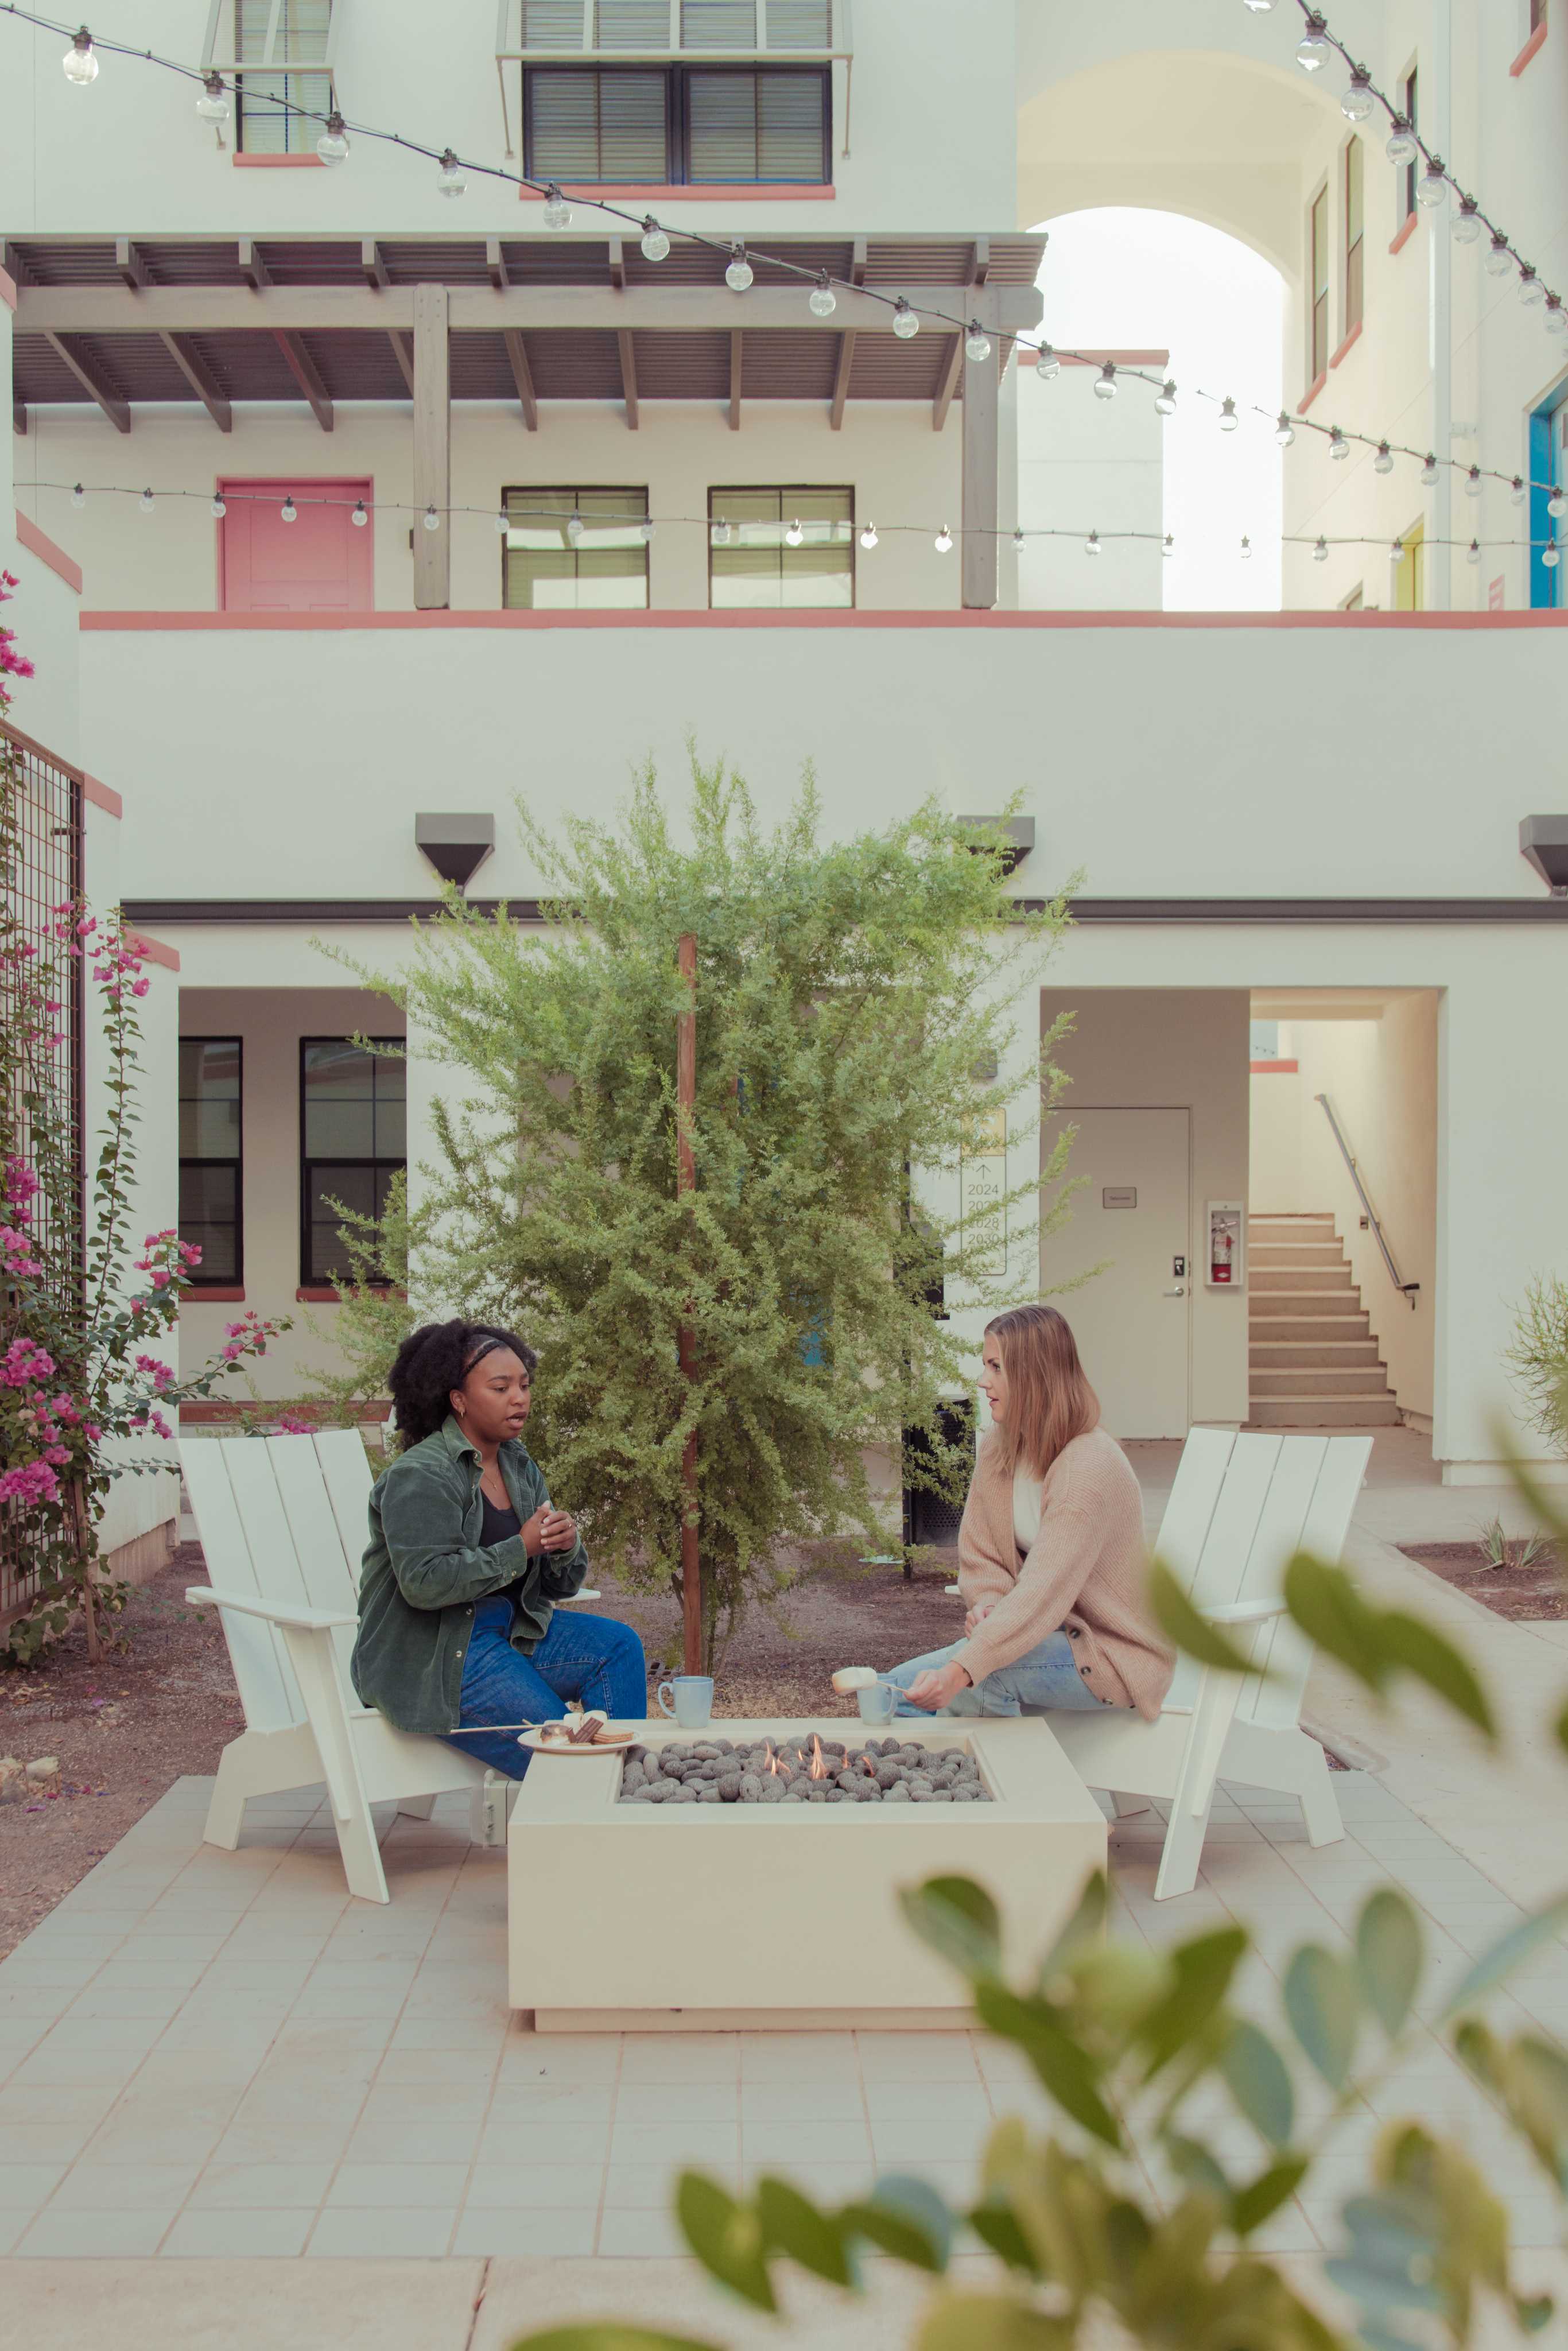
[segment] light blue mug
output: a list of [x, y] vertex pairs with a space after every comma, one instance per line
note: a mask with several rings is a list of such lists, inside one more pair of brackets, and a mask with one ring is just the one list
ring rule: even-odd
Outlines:
[[872, 1686], [860, 1688], [856, 1694], [860, 1718], [867, 1723], [883, 1725], [892, 1721], [900, 1698], [903, 1694], [898, 1686], [886, 1681], [879, 1681]]
[[[709, 1725], [715, 1684], [713, 1677], [678, 1676], [658, 1686], [658, 1702], [663, 1712], [684, 1728], [701, 1729]], [[674, 1704], [665, 1694], [673, 1691]]]

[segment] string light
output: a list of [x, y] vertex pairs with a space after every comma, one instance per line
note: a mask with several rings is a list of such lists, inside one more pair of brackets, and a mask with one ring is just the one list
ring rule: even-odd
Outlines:
[[794, 518], [784, 532], [784, 543], [792, 549], [800, 547], [803, 543], [804, 534], [802, 526], [799, 518]]
[[1169, 416], [1175, 413], [1176, 406], [1176, 386], [1174, 381], [1167, 379], [1155, 397], [1155, 407], [1162, 416]]
[[657, 263], [666, 258], [670, 251], [670, 238], [659, 223], [651, 214], [644, 217], [639, 247], [644, 259], [652, 263]]
[[1533, 265], [1525, 264], [1521, 266], [1519, 277], [1519, 298], [1523, 307], [1530, 308], [1539, 304], [1543, 299], [1543, 290]]
[[1389, 549], [1389, 558], [1391, 564], [1396, 565], [1402, 562], [1406, 552], [1402, 539], [1396, 538], [1392, 543]]
[[139, 502], [140, 509], [142, 513], [152, 513], [154, 509], [155, 501], [151, 486], [143, 489]]
[[1331, 53], [1330, 46], [1325, 37], [1325, 19], [1314, 11], [1309, 17], [1307, 30], [1298, 47], [1296, 54], [1298, 64], [1307, 72], [1315, 73], [1325, 65]]
[[1103, 401], [1108, 401], [1115, 397], [1117, 390], [1117, 370], [1114, 363], [1107, 360], [1103, 364], [1099, 377], [1092, 387], [1095, 397]]
[[290, 492], [286, 496], [279, 510], [281, 520], [287, 525], [292, 525], [298, 518], [298, 508]]
[[1417, 183], [1416, 193], [1417, 204], [1428, 209], [1434, 209], [1447, 203], [1449, 193], [1448, 180], [1441, 159], [1434, 156], [1429, 161], [1426, 171]]
[[[368, 525], [369, 517], [363, 496], [358, 499], [350, 517], [350, 523], [353, 527], [362, 528]], [[503, 515], [499, 519], [505, 528], [505, 518]]]
[[639, 526], [639, 538], [644, 546], [651, 544], [655, 535], [655, 527], [650, 518], [643, 517]]
[[824, 318], [832, 315], [837, 307], [837, 300], [830, 282], [827, 271], [823, 270], [809, 297], [809, 308], [814, 316]]
[[549, 230], [559, 231], [570, 226], [572, 216], [570, 207], [565, 201], [558, 185], [552, 183], [549, 185], [541, 214], [542, 224]]
[[901, 340], [912, 340], [919, 331], [919, 319], [906, 299], [901, 296], [895, 301], [892, 332]]
[[951, 551], [954, 543], [953, 535], [946, 522], [939, 529], [935, 537], [934, 545], [936, 553], [944, 555]]
[[452, 198], [461, 197], [466, 191], [466, 178], [454, 150], [448, 147], [442, 152], [437, 178], [438, 191], [444, 197]]
[[1174, 534], [1166, 534], [1161, 549], [1163, 559], [1167, 560], [1174, 558], [1175, 550]]
[[584, 527], [580, 515], [575, 512], [569, 517], [565, 527], [566, 538], [575, 547], [580, 543], [583, 536]]
[[1411, 123], [1403, 114], [1395, 114], [1390, 136], [1385, 145], [1388, 162], [1396, 167], [1406, 165], [1415, 160], [1418, 152], [1418, 145]]
[[1336, 426], [1331, 431], [1329, 454], [1332, 460], [1341, 461], [1349, 457], [1349, 444], [1341, 429]]
[[724, 273], [726, 282], [734, 292], [742, 293], [753, 286], [754, 273], [747, 258], [745, 245], [737, 241], [731, 246], [731, 258]]
[[1091, 557], [1099, 557], [1103, 551], [1102, 543], [1097, 530], [1092, 529], [1084, 544], [1085, 554]]
[[1568, 315], [1565, 311], [1562, 298], [1553, 292], [1546, 296], [1546, 314], [1544, 322], [1547, 332], [1555, 337], [1568, 336]]
[[214, 517], [221, 519], [226, 513], [226, 503], [221, 493], [215, 493], [210, 502], [209, 511]]
[[717, 549], [730, 545], [731, 530], [727, 519], [719, 518], [713, 524], [710, 533], [711, 544]]
[[1493, 233], [1485, 265], [1487, 274], [1496, 278], [1504, 278], [1512, 273], [1513, 258], [1507, 238], [1500, 233]]
[[91, 35], [84, 25], [73, 38], [72, 46], [66, 53], [62, 61], [65, 77], [73, 86], [87, 87], [96, 80], [99, 68]]
[[1467, 563], [1473, 566], [1479, 565], [1481, 551], [1479, 540], [1472, 539], [1466, 555]]
[[1293, 445], [1296, 436], [1294, 427], [1288, 413], [1281, 409], [1276, 423], [1274, 436], [1277, 444], [1282, 450]]
[[1243, 535], [1240, 545], [1239, 555], [1240, 559], [1244, 561], [1250, 560], [1252, 554], [1251, 543], [1249, 536]]
[[873, 550], [879, 543], [878, 535], [874, 522], [868, 522], [860, 533], [859, 544], [862, 550], [869, 552]]
[[79, 510], [85, 504], [85, 489], [79, 481], [73, 486], [70, 494], [70, 502], [73, 507]]
[[1313, 551], [1313, 560], [1318, 563], [1326, 563], [1330, 555], [1326, 538], [1320, 537], [1316, 542]]
[[1024, 551], [1025, 542], [1025, 535], [1021, 527], [1015, 528], [1013, 535], [1013, 544], [1015, 552], [1021, 555]]
[[1516, 507], [1523, 507], [1525, 499], [1525, 485], [1521, 476], [1514, 475], [1511, 485], [1511, 503]]
[[990, 356], [992, 346], [988, 336], [977, 319], [970, 319], [967, 331], [966, 352], [971, 361], [978, 363]]
[[1374, 110], [1375, 99], [1369, 74], [1364, 66], [1357, 66], [1354, 70], [1350, 85], [1342, 100], [1342, 111], [1346, 118], [1354, 122], [1360, 122], [1368, 119]]
[[1037, 355], [1037, 374], [1042, 381], [1054, 381], [1060, 376], [1061, 367], [1060, 358], [1049, 341], [1042, 341]]
[[1422, 485], [1427, 487], [1435, 486], [1438, 479], [1438, 469], [1436, 455], [1428, 452], [1420, 473], [1419, 478]]
[[[510, 528], [510, 519], [505, 509], [498, 509], [494, 517], [494, 526], [497, 535], [507, 535]], [[362, 503], [356, 509], [351, 520], [359, 524], [363, 518]]]
[[434, 504], [430, 504], [422, 517], [423, 527], [427, 533], [435, 533], [441, 528], [441, 517]]
[[1480, 235], [1481, 223], [1476, 199], [1469, 194], [1463, 194], [1458, 210], [1452, 216], [1450, 225], [1454, 241], [1462, 246], [1473, 245]]
[[1553, 522], [1560, 521], [1568, 510], [1568, 493], [1559, 486], [1547, 499], [1547, 514]]
[[215, 123], [228, 120], [231, 111], [225, 83], [220, 74], [214, 70], [204, 78], [202, 95], [195, 99], [195, 110], [201, 119]]
[[326, 126], [316, 144], [316, 152], [320, 161], [329, 168], [339, 166], [348, 159], [350, 147], [341, 113], [334, 108], [329, 114]]
[[1380, 475], [1387, 475], [1394, 470], [1394, 458], [1389, 444], [1385, 440], [1379, 444], [1378, 450], [1374, 461], [1374, 470]]
[[1479, 465], [1471, 465], [1466, 476], [1465, 486], [1466, 495], [1472, 498], [1478, 498], [1482, 495], [1483, 484]]
[[1227, 395], [1222, 402], [1221, 412], [1218, 421], [1218, 427], [1221, 432], [1231, 433], [1238, 429], [1239, 420], [1234, 399]]
[[1557, 567], [1561, 559], [1560, 550], [1555, 544], [1549, 544], [1543, 549], [1541, 560], [1545, 568], [1553, 569]]

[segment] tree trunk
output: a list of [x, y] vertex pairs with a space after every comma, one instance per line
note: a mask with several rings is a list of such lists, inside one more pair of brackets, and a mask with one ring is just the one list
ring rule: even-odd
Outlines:
[[101, 1649], [95, 1595], [96, 1547], [82, 1482], [77, 1479], [70, 1488], [71, 1511], [80, 1586], [80, 1604], [89, 1663], [96, 1667], [100, 1662]]

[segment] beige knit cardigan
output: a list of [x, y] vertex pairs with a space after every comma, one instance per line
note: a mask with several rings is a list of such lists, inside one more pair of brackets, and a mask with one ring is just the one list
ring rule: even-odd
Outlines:
[[994, 1437], [982, 1443], [959, 1530], [959, 1584], [967, 1607], [992, 1601], [991, 1611], [956, 1654], [975, 1684], [1022, 1656], [1061, 1627], [1069, 1634], [1084, 1682], [1101, 1699], [1155, 1718], [1172, 1678], [1175, 1653], [1160, 1635], [1148, 1607], [1141, 1494], [1133, 1469], [1116, 1440], [1097, 1427], [1068, 1443], [1044, 1479], [1040, 1531], [1026, 1555], [1020, 1554], [1014, 1531], [1013, 1480]]

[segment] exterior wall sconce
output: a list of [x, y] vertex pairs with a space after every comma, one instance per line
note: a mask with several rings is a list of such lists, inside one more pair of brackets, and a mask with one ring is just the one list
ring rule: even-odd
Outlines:
[[1035, 819], [1028, 817], [1017, 817], [1005, 820], [993, 815], [969, 815], [958, 819], [960, 823], [991, 831], [1001, 830], [1008, 837], [1010, 845], [1004, 855], [1004, 873], [1010, 874], [1035, 846]]
[[415, 814], [415, 844], [439, 877], [465, 890], [470, 878], [495, 846], [495, 818], [491, 812], [451, 814], [443, 812]]
[[1568, 895], [1568, 815], [1532, 815], [1521, 820], [1520, 828], [1520, 852], [1555, 895]]

